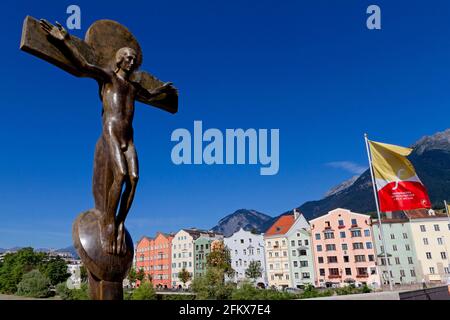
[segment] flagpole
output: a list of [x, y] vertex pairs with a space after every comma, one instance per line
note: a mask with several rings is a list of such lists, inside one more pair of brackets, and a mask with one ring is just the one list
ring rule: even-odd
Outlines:
[[[370, 151], [367, 133], [364, 134], [364, 135], [366, 147], [368, 158], [369, 163], [369, 167], [371, 175], [373, 189], [376, 206], [378, 218], [379, 230], [380, 235], [384, 249], [384, 254], [386, 266], [386, 268], [388, 275], [390, 289], [392, 292], [393, 288], [392, 280], [389, 268], [389, 262], [387, 254], [387, 248], [384, 236], [383, 235], [381, 218], [381, 214], [380, 212], [377, 192], [373, 170], [372, 163], [372, 159]], [[381, 281], [382, 279], [382, 274], [381, 276]]]

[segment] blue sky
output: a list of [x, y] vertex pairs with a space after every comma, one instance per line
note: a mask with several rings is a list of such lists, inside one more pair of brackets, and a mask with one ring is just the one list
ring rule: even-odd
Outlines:
[[[116, 20], [128, 27], [141, 43], [144, 55], [143, 69], [166, 81], [173, 81], [180, 93], [180, 112], [174, 115], [137, 103], [134, 123], [135, 139], [140, 161], [140, 180], [136, 197], [126, 225], [135, 239], [161, 231], [175, 231], [183, 227], [211, 228], [221, 218], [239, 208], [252, 208], [271, 215], [276, 215], [310, 200], [321, 198], [327, 190], [367, 167], [363, 133], [367, 131], [372, 139], [407, 146], [421, 137], [449, 128], [450, 114], [450, 3], [446, 1], [323, 1], [127, 1], [66, 1], [18, 1], [12, 7], [4, 8], [0, 22], [2, 45], [0, 56], [3, 63], [0, 84], [2, 95], [0, 126], [1, 143], [0, 174], [3, 182], [0, 186], [0, 246], [64, 247], [71, 244], [71, 224], [79, 213], [92, 207], [91, 182], [94, 147], [101, 130], [100, 105], [95, 81], [76, 78], [49, 64], [18, 49], [23, 19], [27, 15], [65, 22], [67, 5], [79, 4], [82, 14], [82, 30], [70, 31], [81, 38], [93, 21], [104, 18]], [[202, 120], [204, 128], [280, 128], [280, 172], [274, 176], [259, 176], [259, 165], [239, 166], [175, 166], [171, 161], [171, 132], [179, 127], [193, 130], [193, 120]], [[371, 31], [366, 28], [366, 8], [371, 4], [380, 5], [382, 12], [382, 30]]]

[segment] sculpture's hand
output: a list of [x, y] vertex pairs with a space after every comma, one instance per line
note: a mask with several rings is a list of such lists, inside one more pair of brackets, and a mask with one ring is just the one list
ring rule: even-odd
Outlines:
[[126, 236], [125, 231], [124, 222], [120, 222], [118, 226], [117, 235], [116, 250], [116, 254], [123, 255], [127, 254], [126, 253], [127, 248], [126, 247]]
[[173, 86], [172, 82], [168, 82], [166, 83], [165, 83], [161, 86], [153, 91], [152, 93], [156, 95], [164, 93], [170, 94], [169, 93], [177, 92], [177, 89], [174, 87]]
[[43, 30], [54, 39], [62, 41], [68, 38], [69, 36], [68, 32], [66, 31], [62, 25], [57, 22], [56, 21], [56, 26], [52, 25], [51, 23], [44, 19], [40, 19], [40, 25]]

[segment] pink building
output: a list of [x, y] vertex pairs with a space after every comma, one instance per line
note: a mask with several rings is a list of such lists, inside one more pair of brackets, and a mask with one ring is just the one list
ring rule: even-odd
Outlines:
[[380, 283], [379, 273], [376, 264], [376, 255], [373, 241], [370, 216], [352, 212], [349, 210], [339, 208], [331, 211], [325, 215], [310, 221], [311, 228], [315, 269], [316, 274], [315, 281], [316, 286], [341, 286], [352, 283], [359, 284], [366, 284], [373, 287], [378, 287]]

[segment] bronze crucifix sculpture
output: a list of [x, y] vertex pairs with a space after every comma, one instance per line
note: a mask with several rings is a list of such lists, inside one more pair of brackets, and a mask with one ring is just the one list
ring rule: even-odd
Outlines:
[[95, 208], [81, 214], [75, 221], [73, 227], [73, 237], [75, 246], [88, 271], [91, 299], [122, 299], [122, 282], [131, 266], [133, 255], [133, 244], [131, 238], [124, 225], [125, 220], [132, 204], [139, 176], [137, 155], [133, 140], [133, 122], [135, 100], [161, 108], [175, 114], [178, 109], [178, 93], [171, 83], [163, 83], [147, 73], [136, 71], [142, 63], [142, 54], [138, 42], [128, 30], [118, 23], [110, 20], [101, 20], [94, 23], [88, 30], [84, 41], [72, 36], [59, 24], [53, 25], [45, 20], [36, 20], [28, 16], [24, 22], [21, 45], [21, 49], [46, 60], [77, 76], [94, 78], [99, 83], [99, 94], [103, 104], [102, 115], [103, 130], [95, 148], [93, 183], [93, 189]]

